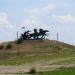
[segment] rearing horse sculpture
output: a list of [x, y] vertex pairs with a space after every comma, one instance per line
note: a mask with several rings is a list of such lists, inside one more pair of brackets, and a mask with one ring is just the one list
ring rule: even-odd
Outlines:
[[39, 34], [37, 31], [37, 29], [34, 29], [34, 33], [31, 33], [29, 36], [34, 38], [32, 39], [36, 39], [37, 41]]
[[40, 35], [38, 36], [41, 36], [41, 39], [44, 39], [47, 34], [46, 33], [50, 31], [47, 30], [39, 29], [39, 33]]
[[[36, 40], [40, 39], [44, 39], [47, 34], [45, 33], [50, 31], [47, 30], [39, 29], [39, 32], [37, 32], [37, 29], [34, 29], [34, 33], [33, 33], [28, 36], [33, 37], [34, 41], [36, 38]], [[39, 38], [40, 37], [42, 38]]]
[[16, 41], [21, 41], [21, 42], [25, 40], [31, 40], [31, 39], [35, 40], [42, 39], [40, 40], [44, 39], [47, 34], [46, 33], [50, 31], [47, 30], [39, 29], [39, 33], [36, 28], [35, 30], [34, 28], [34, 33], [30, 33], [32, 34], [28, 33], [31, 32], [29, 30], [24, 32], [25, 33], [21, 34], [20, 38]]

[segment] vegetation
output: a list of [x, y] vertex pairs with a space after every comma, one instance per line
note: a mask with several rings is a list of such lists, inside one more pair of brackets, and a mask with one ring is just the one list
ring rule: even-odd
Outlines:
[[[53, 71], [49, 71], [41, 72], [43, 73], [38, 75], [74, 75], [75, 75], [75, 68], [59, 68], [61, 69], [57, 69]], [[37, 75], [39, 74], [35, 74]]]
[[[60, 63], [60, 64], [66, 64], [66, 61], [69, 61], [68, 64], [72, 64], [72, 63], [75, 63], [75, 60], [74, 59], [75, 59], [75, 53], [70, 54], [70, 53], [60, 53], [60, 55], [57, 54], [56, 53], [53, 53], [53, 54], [31, 54], [31, 55], [30, 54], [28, 55], [28, 54], [23, 54], [23, 53], [18, 56], [17, 54], [14, 54], [14, 53], [5, 53], [5, 54], [4, 53], [3, 54], [0, 54], [0, 65], [21, 65], [21, 64], [35, 63], [35, 62], [50, 62], [50, 64], [57, 64]], [[66, 58], [70, 58], [70, 59], [66, 59]], [[63, 59], [63, 60], [59, 60], [59, 59]], [[51, 62], [52, 60], [53, 62]], [[63, 61], [64, 63], [62, 63]], [[71, 59], [71, 58], [73, 58]], [[72, 60], [74, 60], [72, 61]], [[3, 54], [4, 54], [4, 55]], [[2, 60], [1, 60], [2, 59]], [[66, 60], [65, 59], [66, 59]]]
[[29, 72], [29, 74], [36, 74], [36, 69], [35, 68], [31, 68]]
[[16, 43], [17, 44], [21, 44], [22, 43], [22, 39], [18, 39]]
[[[73, 64], [74, 65], [75, 64], [75, 47], [71, 45], [68, 45], [69, 44], [61, 43], [61, 42], [59, 42], [60, 43], [59, 49], [61, 50], [59, 51], [59, 55], [58, 55], [58, 49], [57, 49], [57, 45], [56, 44], [58, 43], [56, 41], [52, 41], [51, 40], [49, 41], [49, 40], [42, 40], [41, 42], [40, 40], [30, 40], [30, 41], [25, 41], [25, 42], [23, 42], [23, 43], [19, 44], [18, 45], [14, 43], [7, 43], [7, 44], [3, 45], [3, 47], [7, 47], [7, 50], [5, 48], [3, 48], [3, 50], [0, 50], [0, 65], [3, 65], [3, 66], [5, 65], [5, 66], [9, 66], [12, 65], [13, 66], [14, 65], [14, 66], [17, 65], [18, 66], [18, 65], [26, 65], [27, 66], [27, 65], [31, 65], [31, 67], [36, 66], [36, 62], [39, 65], [39, 64], [42, 64], [43, 65], [44, 64], [44, 65], [47, 65], [47, 66], [51, 64], [51, 65], [54, 65], [55, 64], [55, 65], [59, 65], [59, 64], [62, 65], [62, 64], [65, 64], [66, 65], [66, 64]], [[64, 74], [66, 71], [64, 71], [63, 67], [62, 69], [55, 70], [55, 72], [53, 71], [51, 72], [51, 71], [40, 72], [40, 73], [37, 73], [38, 71], [37, 69], [31, 68], [29, 73], [33, 75], [60, 75], [60, 72], [59, 71], [64, 71], [64, 73], [61, 72], [62, 73], [61, 75], [65, 75], [65, 74]], [[49, 67], [47, 68], [47, 67], [43, 68], [43, 70], [49, 70]], [[17, 73], [21, 75], [25, 75], [26, 73]], [[66, 75], [68, 75], [67, 73]], [[69, 73], [71, 75], [70, 73]], [[8, 47], [7, 46], [8, 46]], [[29, 66], [30, 67], [30, 66]], [[41, 67], [41, 66], [40, 66]], [[44, 66], [43, 67], [44, 67]], [[73, 68], [74, 69], [74, 68]], [[70, 72], [70, 71], [69, 71]], [[53, 72], [54, 72], [54, 73]], [[56, 73], [57, 72], [57, 73]], [[59, 73], [58, 72], [59, 72]], [[34, 73], [34, 74], [33, 73]], [[36, 73], [36, 74], [35, 74]]]
[[[11, 44], [9, 43], [3, 46], [7, 46], [7, 51], [6, 49], [0, 50], [0, 65], [19, 65], [29, 63], [33, 63], [43, 61], [47, 61], [48, 62], [60, 59], [71, 58], [71, 59], [56, 61], [58, 62], [54, 62], [51, 64], [68, 64], [66, 63], [71, 64], [73, 63], [74, 65], [75, 61], [75, 47], [67, 44], [61, 43], [60, 44], [61, 49], [60, 50], [59, 54], [58, 56], [58, 51], [56, 50], [59, 50], [55, 47], [58, 47], [56, 45], [56, 41], [51, 41], [47, 40], [41, 41], [37, 40], [39, 41], [34, 40], [32, 43], [32, 41], [28, 41], [26, 42], [25, 40], [25, 42], [18, 45], [18, 48], [16, 44], [12, 43]], [[18, 54], [19, 52], [19, 56]]]
[[6, 49], [11, 49], [12, 48], [12, 44], [10, 42], [8, 45], [7, 43]]
[[0, 49], [3, 49], [4, 48], [2, 44], [0, 47]]
[[[75, 67], [70, 67], [72, 68], [61, 68], [51, 71], [46, 71], [38, 72], [35, 74], [31, 74], [34, 75], [75, 75]], [[19, 75], [26, 75], [28, 73], [16, 73]]]

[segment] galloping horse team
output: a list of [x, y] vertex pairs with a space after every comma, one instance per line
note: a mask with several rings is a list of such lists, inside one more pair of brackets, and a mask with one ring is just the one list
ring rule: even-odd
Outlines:
[[20, 39], [19, 37], [18, 42], [19, 40], [21, 41], [28, 40], [32, 40], [30, 39], [36, 40], [41, 39], [42, 41], [45, 37], [46, 36], [48, 35], [46, 33], [50, 31], [47, 30], [39, 29], [39, 33], [36, 28], [35, 30], [34, 28], [34, 33], [30, 33], [30, 31], [29, 30], [24, 32], [25, 33], [21, 34]]

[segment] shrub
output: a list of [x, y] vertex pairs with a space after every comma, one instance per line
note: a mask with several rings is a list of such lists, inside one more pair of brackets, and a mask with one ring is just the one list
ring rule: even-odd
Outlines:
[[18, 44], [22, 43], [22, 39], [18, 39], [16, 43]]
[[0, 49], [3, 49], [3, 45], [2, 46], [1, 44]]
[[10, 42], [6, 47], [6, 49], [8, 49], [12, 48], [12, 44]]
[[36, 73], [36, 69], [35, 68], [31, 68], [29, 72], [29, 74], [35, 74]]

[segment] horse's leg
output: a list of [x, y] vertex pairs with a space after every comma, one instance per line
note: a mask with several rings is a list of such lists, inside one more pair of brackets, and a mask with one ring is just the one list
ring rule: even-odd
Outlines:
[[43, 35], [41, 35], [41, 41], [43, 39]]
[[38, 39], [38, 34], [36, 37], [37, 41]]
[[35, 38], [37, 37], [33, 36], [33, 40], [37, 39]]
[[30, 40], [30, 35], [28, 35], [28, 40]]
[[45, 39], [45, 36], [43, 36], [43, 39]]

